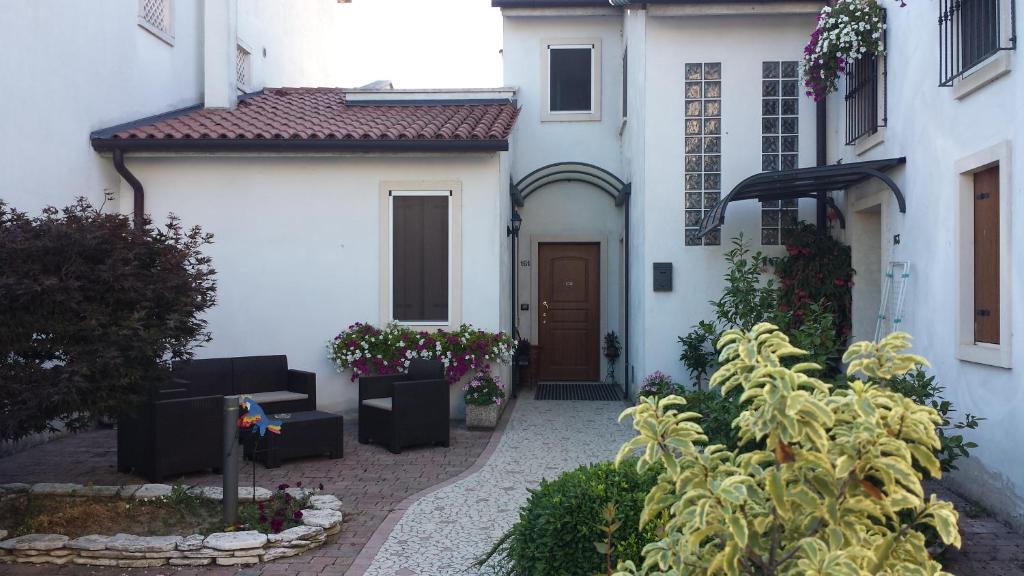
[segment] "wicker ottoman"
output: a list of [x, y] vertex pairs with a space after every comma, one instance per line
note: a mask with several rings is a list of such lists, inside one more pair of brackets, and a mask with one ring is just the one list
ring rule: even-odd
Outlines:
[[270, 418], [282, 421], [281, 435], [269, 433], [257, 441], [255, 458], [269, 468], [277, 468], [283, 460], [295, 458], [324, 455], [332, 459], [343, 458], [343, 419], [341, 415], [318, 411], [307, 411], [270, 415]]

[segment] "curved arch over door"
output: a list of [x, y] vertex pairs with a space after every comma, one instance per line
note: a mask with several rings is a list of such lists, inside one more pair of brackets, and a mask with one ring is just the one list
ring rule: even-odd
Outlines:
[[582, 182], [590, 185], [610, 195], [615, 201], [616, 206], [623, 206], [630, 191], [630, 186], [612, 173], [596, 165], [582, 162], [557, 162], [539, 168], [522, 177], [518, 182], [511, 183], [510, 193], [516, 206], [523, 206], [527, 197], [550, 184], [558, 182]]

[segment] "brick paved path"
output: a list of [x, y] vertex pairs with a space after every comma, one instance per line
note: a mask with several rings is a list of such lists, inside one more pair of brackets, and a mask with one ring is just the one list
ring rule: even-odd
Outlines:
[[[355, 424], [345, 424], [344, 459], [309, 458], [285, 462], [279, 469], [268, 470], [257, 464], [257, 485], [273, 489], [282, 482], [302, 481], [307, 485], [324, 484], [325, 491], [336, 495], [343, 500], [344, 523], [341, 532], [335, 540], [310, 553], [242, 570], [213, 567], [195, 569], [157, 568], [129, 570], [73, 566], [55, 567], [0, 564], [0, 575], [35, 576], [53, 575], [98, 576], [132, 575], [217, 576], [231, 574], [274, 576], [342, 576], [382, 521], [395, 506], [409, 496], [460, 474], [475, 462], [491, 438], [491, 432], [467, 430], [461, 423], [453, 425], [450, 448], [411, 448], [396, 456], [379, 446], [357, 444]], [[116, 472], [116, 440], [114, 431], [104, 430], [69, 436], [9, 457], [0, 458], [0, 482], [72, 482], [102, 485], [137, 484], [145, 480]], [[183, 480], [189, 484], [220, 486], [221, 476], [206, 474], [186, 476]], [[245, 463], [240, 468], [242, 486], [251, 484], [251, 464]]]
[[[230, 567], [137, 569], [112, 569], [75, 566], [56, 567], [0, 564], [0, 575], [25, 576], [151, 576], [162, 575], [185, 576], [342, 576], [387, 515], [407, 497], [456, 476], [471, 466], [487, 445], [492, 434], [453, 427], [451, 447], [446, 450], [438, 448], [411, 449], [396, 457], [380, 447], [357, 444], [354, 425], [346, 425], [344, 460], [308, 459], [286, 462], [280, 469], [267, 470], [257, 465], [258, 485], [273, 488], [279, 483], [301, 480], [308, 484], [324, 483], [326, 490], [343, 498], [345, 518], [342, 531], [336, 540], [308, 554], [241, 570]], [[133, 484], [142, 480], [115, 472], [115, 437], [112, 431], [96, 431], [64, 438], [0, 460], [0, 483], [56, 481], [102, 484]], [[941, 498], [952, 500], [961, 514], [960, 524], [964, 543], [963, 551], [949, 550], [941, 559], [949, 572], [961, 576], [1024, 576], [1024, 535], [1016, 533], [981, 510], [941, 486], [930, 486]], [[524, 403], [515, 410], [542, 416], [561, 402]], [[419, 531], [410, 514], [393, 534], [393, 541]], [[184, 478], [189, 484], [220, 485], [220, 476], [197, 475]], [[537, 466], [534, 451], [524, 451], [519, 461], [523, 470]], [[241, 466], [243, 484], [251, 483], [250, 466]], [[381, 570], [380, 574], [415, 574], [409, 569]], [[545, 442], [562, 443], [567, 438], [549, 435]], [[598, 423], [587, 417], [580, 423], [587, 429]], [[423, 504], [414, 504], [409, 511], [428, 505], [433, 500], [429, 495]], [[472, 501], [473, 506], [482, 510], [486, 502]], [[379, 567], [389, 564], [382, 555]], [[552, 475], [556, 470], [552, 466], [544, 475]], [[450, 486], [435, 498], [444, 498]], [[511, 511], [511, 505], [494, 507]], [[514, 443], [511, 435], [501, 442]]]

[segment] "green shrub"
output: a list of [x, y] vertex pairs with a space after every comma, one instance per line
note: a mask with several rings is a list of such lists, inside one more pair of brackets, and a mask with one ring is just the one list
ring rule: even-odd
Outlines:
[[[646, 499], [641, 522], [654, 522], [662, 537], [643, 549], [644, 562], [621, 561], [615, 576], [719, 574], [753, 576], [790, 574], [946, 576], [938, 562], [929, 557], [925, 533], [933, 530], [943, 543], [959, 547], [958, 515], [951, 504], [925, 495], [917, 467], [941, 477], [940, 463], [934, 454], [940, 443], [934, 427], [942, 420], [933, 408], [920, 405], [883, 386], [855, 378], [846, 389], [836, 390], [808, 373], [819, 368], [804, 362], [787, 368], [780, 360], [808, 357], [774, 326], [765, 322], [748, 331], [728, 330], [718, 344], [722, 366], [708, 384], [724, 393], [740, 389], [743, 411], [736, 421], [741, 441], [764, 442], [763, 448], [740, 454], [717, 444], [701, 448], [707, 441], [695, 412], [685, 411], [683, 398], [646, 399], [624, 411], [620, 419], [630, 418], [638, 435], [620, 449], [618, 460], [642, 452], [635, 465], [642, 472], [655, 464], [664, 471]], [[848, 376], [891, 379], [928, 362], [922, 357], [903, 353], [909, 346], [909, 335], [895, 332], [878, 343], [860, 342], [851, 346], [842, 360], [848, 363]]]
[[656, 525], [650, 524], [643, 530], [639, 530], [639, 519], [646, 495], [656, 483], [659, 471], [653, 468], [638, 473], [635, 465], [616, 468], [611, 462], [581, 467], [563, 474], [553, 481], [543, 481], [520, 511], [519, 520], [476, 565], [481, 566], [490, 563], [497, 574], [508, 576], [589, 576], [605, 570], [605, 558], [595, 548], [596, 543], [605, 541], [606, 536], [600, 527], [606, 523], [603, 514], [609, 502], [614, 505], [619, 529], [613, 534], [612, 561], [639, 561], [644, 545], [657, 539]]
[[977, 447], [977, 443], [964, 441], [964, 436], [957, 431], [968, 429], [976, 429], [982, 419], [967, 412], [962, 420], [952, 421], [951, 414], [956, 411], [950, 401], [944, 399], [942, 395], [944, 388], [935, 382], [934, 376], [930, 376], [919, 367], [904, 375], [899, 375], [881, 383], [890, 389], [924, 406], [929, 406], [937, 411], [942, 421], [936, 428], [941, 446], [936, 453], [943, 472], [958, 470], [955, 461], [962, 457], [969, 457], [969, 450]]

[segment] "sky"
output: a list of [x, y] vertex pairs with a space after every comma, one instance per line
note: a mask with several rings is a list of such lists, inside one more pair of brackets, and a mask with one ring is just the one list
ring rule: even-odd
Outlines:
[[338, 7], [348, 15], [343, 19], [345, 55], [341, 60], [346, 68], [343, 72], [343, 85], [355, 87], [379, 80], [391, 80], [396, 88], [442, 88], [497, 87], [502, 85], [501, 57], [500, 53], [502, 42], [500, 9], [490, 8], [490, 0], [354, 0]]

